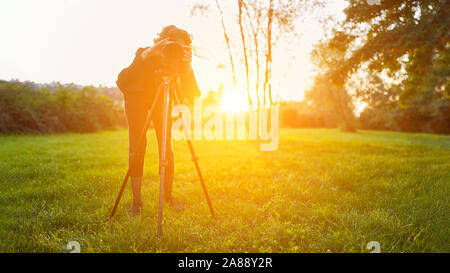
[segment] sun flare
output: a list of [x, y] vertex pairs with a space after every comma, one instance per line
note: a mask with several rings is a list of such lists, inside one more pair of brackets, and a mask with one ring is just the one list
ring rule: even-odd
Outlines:
[[238, 112], [248, 110], [248, 104], [245, 98], [245, 97], [237, 95], [238, 94], [226, 94], [222, 97], [221, 101], [221, 105], [226, 112]]

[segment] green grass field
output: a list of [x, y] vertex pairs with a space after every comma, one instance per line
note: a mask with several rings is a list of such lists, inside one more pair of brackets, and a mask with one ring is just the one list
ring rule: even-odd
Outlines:
[[210, 216], [190, 155], [184, 141], [174, 141], [174, 147], [176, 156], [174, 194], [187, 209], [181, 213], [167, 207], [165, 211], [164, 236], [158, 239], [156, 232], [159, 180], [157, 165], [156, 139], [151, 131], [146, 160], [143, 194], [145, 208], [142, 216], [136, 219], [128, 218], [127, 211], [131, 198], [130, 187], [127, 188], [114, 221], [104, 221], [111, 209], [127, 167], [128, 134], [125, 130], [87, 134], [66, 134], [45, 136], [0, 136], [0, 252], [63, 252], [68, 241], [78, 241], [81, 245], [81, 252], [368, 252], [365, 247], [369, 241], [379, 241], [382, 252], [450, 252], [450, 136], [363, 131], [356, 133], [343, 133], [336, 130], [281, 130], [279, 150], [274, 152], [259, 152], [259, 143], [243, 141], [194, 141], [196, 149], [218, 219], [213, 220]]

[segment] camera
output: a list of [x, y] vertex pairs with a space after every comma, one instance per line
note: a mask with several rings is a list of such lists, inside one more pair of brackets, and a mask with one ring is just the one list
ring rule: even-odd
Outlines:
[[184, 50], [183, 46], [178, 43], [174, 42], [169, 42], [162, 47], [163, 62], [167, 69], [169, 69], [174, 72], [181, 72], [187, 68], [189, 64], [185, 61], [184, 60]]

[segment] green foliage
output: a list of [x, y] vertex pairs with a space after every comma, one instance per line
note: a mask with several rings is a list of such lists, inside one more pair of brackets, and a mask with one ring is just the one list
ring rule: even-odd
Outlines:
[[450, 79], [450, 61], [449, 57], [450, 43], [450, 35], [448, 30], [450, 26], [450, 1], [444, 0], [437, 0], [405, 1], [401, 0], [381, 1], [381, 5], [368, 5], [367, 1], [351, 0], [350, 5], [345, 11], [347, 16], [345, 22], [335, 30], [334, 37], [327, 43], [331, 47], [345, 51], [346, 60], [333, 67], [334, 72], [333, 77], [336, 82], [344, 82], [350, 74], [360, 68], [362, 64], [367, 64], [369, 69], [379, 72], [385, 70], [389, 72], [391, 76], [402, 79], [401, 91], [399, 99], [402, 106], [406, 107], [413, 96], [442, 90], [448, 83]]
[[268, 153], [260, 151], [257, 143], [242, 141], [194, 141], [195, 146], [213, 204], [218, 216], [217, 220], [211, 219], [188, 149], [184, 141], [174, 141], [175, 169], [174, 196], [187, 208], [182, 214], [167, 207], [164, 212], [164, 236], [158, 239], [156, 229], [159, 185], [157, 141], [152, 130], [149, 138], [143, 189], [144, 207], [143, 216], [131, 220], [126, 213], [131, 200], [131, 194], [128, 186], [113, 222], [107, 219], [127, 168], [128, 138], [126, 130], [86, 134], [62, 134], [47, 136], [0, 136], [0, 252], [64, 252], [63, 248], [70, 241], [79, 241], [82, 252], [367, 252], [366, 246], [369, 241], [380, 241], [382, 252], [450, 252], [450, 211], [448, 182], [450, 178], [450, 137], [446, 136], [363, 131], [351, 134], [330, 130], [280, 130], [280, 150]]
[[396, 102], [382, 103], [378, 104], [378, 106], [369, 106], [362, 112], [359, 118], [361, 128], [375, 130], [387, 130], [409, 132], [423, 132], [441, 134], [450, 134], [450, 100], [441, 97], [431, 98], [430, 104], [424, 105], [423, 102], [423, 98], [420, 96], [412, 98], [410, 104], [407, 108], [399, 108]]
[[400, 86], [396, 85], [389, 85], [381, 78], [376, 74], [367, 74], [363, 76], [363, 83], [358, 83], [351, 87], [355, 90], [354, 98], [360, 103], [365, 103], [367, 106], [360, 115], [359, 120], [360, 127], [364, 129], [377, 130], [388, 130], [410, 132], [421, 132], [443, 134], [450, 134], [450, 100], [446, 98], [444, 92], [421, 93], [411, 98], [408, 107], [398, 107], [398, 98], [402, 91]]
[[280, 112], [280, 127], [283, 128], [337, 128], [339, 121], [334, 114], [330, 112], [323, 108], [319, 109], [315, 105], [311, 105], [306, 101], [297, 102], [295, 101], [286, 101], [288, 102], [281, 101], [279, 110]]
[[[404, 1], [398, 0], [382, 1], [378, 4], [371, 5], [365, 0], [349, 0], [349, 7], [345, 10], [346, 20], [334, 25], [330, 39], [324, 39], [313, 51], [313, 60], [320, 71], [313, 86], [307, 95], [309, 99], [322, 107], [335, 108], [334, 112], [345, 121], [345, 116], [350, 117], [353, 110], [352, 103], [367, 105], [359, 119], [359, 127], [366, 129], [403, 131], [411, 132], [450, 133], [450, 98], [449, 94], [450, 78], [450, 2], [446, 0]], [[365, 78], [363, 84], [351, 87], [353, 78], [361, 75]], [[352, 124], [344, 121], [343, 125]]]
[[44, 86], [38, 87], [32, 83], [27, 83], [0, 81], [0, 132], [5, 133], [45, 133], [68, 132], [92, 132], [107, 128], [125, 125], [124, 115], [121, 107], [115, 104], [106, 96], [101, 94], [100, 90], [91, 86], [80, 88], [70, 85], [66, 86], [60, 85], [52, 88], [48, 88]]
[[348, 93], [346, 89], [338, 86], [331, 81], [329, 70], [328, 70], [315, 77], [313, 86], [305, 92], [305, 98], [316, 110], [321, 115], [326, 119], [332, 120], [336, 120], [337, 124], [341, 130], [348, 132], [356, 132], [356, 127], [354, 113], [354, 104], [352, 98]]

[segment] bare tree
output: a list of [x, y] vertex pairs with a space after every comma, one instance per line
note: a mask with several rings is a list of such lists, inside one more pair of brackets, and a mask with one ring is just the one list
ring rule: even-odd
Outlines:
[[[260, 55], [259, 49], [259, 45], [258, 40], [261, 29], [261, 20], [262, 14], [261, 9], [257, 6], [258, 2], [254, 0], [252, 7], [254, 13], [253, 16], [250, 12], [250, 9], [247, 4], [244, 3], [244, 8], [245, 8], [248, 21], [251, 28], [251, 33], [253, 37], [253, 40], [255, 52], [256, 79], [256, 83], [255, 88], [256, 93], [257, 107], [259, 108], [261, 103], [259, 94], [260, 84], [260, 70], [259, 53]], [[256, 22], [254, 24], [252, 19]]]
[[[251, 80], [255, 79], [256, 104], [260, 107], [261, 103], [264, 105], [268, 104], [267, 99], [271, 105], [276, 104], [277, 100], [272, 93], [272, 75], [273, 49], [280, 39], [289, 35], [297, 36], [295, 32], [295, 22], [303, 12], [311, 12], [306, 9], [299, 9], [302, 8], [319, 6], [322, 0], [313, 1], [299, 0], [237, 0], [237, 23], [239, 27], [240, 41], [243, 50], [238, 53], [231, 50], [231, 42], [229, 34], [226, 27], [223, 10], [218, 0], [215, 0], [219, 13], [225, 40], [227, 44], [228, 52], [233, 75], [233, 80], [236, 87], [237, 77], [233, 60], [233, 57], [242, 56], [245, 64], [246, 86], [249, 103], [251, 106], [255, 100], [252, 99]], [[265, 67], [261, 70], [262, 58], [264, 59]], [[205, 5], [202, 5], [200, 10], [206, 10]], [[252, 67], [255, 67], [256, 72], [252, 72]], [[262, 94], [263, 98], [259, 98]]]
[[269, 4], [267, 24], [267, 49], [265, 65], [265, 73], [263, 90], [264, 94], [263, 103], [264, 107], [266, 104], [266, 90], [268, 84], [269, 86], [269, 93], [270, 103], [272, 104], [271, 90], [270, 79], [271, 70], [272, 54], [272, 35], [273, 13], [273, 0], [269, 0]]
[[230, 45], [230, 40], [228, 35], [227, 32], [224, 19], [223, 12], [218, 0], [215, 0], [216, 4], [219, 11], [221, 21], [224, 37], [225, 38], [228, 50], [230, 61], [231, 66], [233, 75], [233, 79], [235, 87], [237, 86], [236, 79], [235, 66], [234, 68], [233, 56]]
[[246, 82], [247, 92], [249, 104], [251, 106], [253, 105], [252, 100], [250, 94], [250, 85], [249, 72], [249, 68], [247, 52], [246, 41], [246, 37], [244, 32], [243, 17], [243, 0], [237, 0], [238, 4], [238, 23], [239, 25], [242, 44], [244, 57], [246, 74]]

